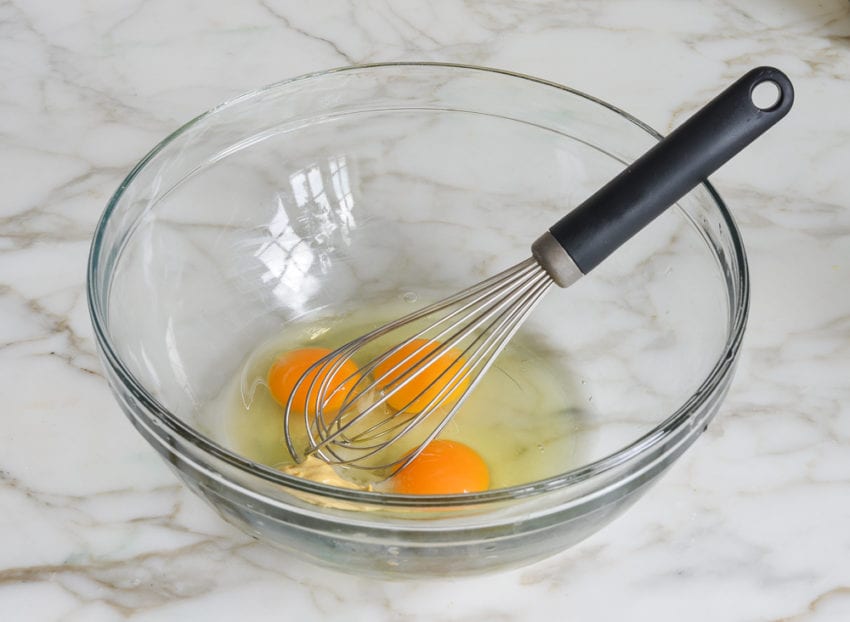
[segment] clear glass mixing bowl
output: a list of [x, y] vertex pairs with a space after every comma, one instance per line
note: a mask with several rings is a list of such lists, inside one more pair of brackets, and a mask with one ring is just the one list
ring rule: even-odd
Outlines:
[[208, 501], [224, 518], [257, 537], [345, 571], [382, 576], [444, 576], [518, 565], [558, 552], [601, 528], [640, 496], [707, 427], [730, 383], [747, 316], [748, 284], [744, 251], [731, 215], [708, 183], [694, 190], [586, 278], [567, 290], [552, 290], [528, 321], [523, 332], [558, 360], [584, 422], [575, 430], [577, 455], [574, 468], [547, 480], [465, 496], [415, 497], [339, 489], [294, 478], [238, 455], [214, 430], [207, 406], [237, 373], [247, 353], [269, 336], [323, 313], [343, 313], [377, 300], [439, 297], [472, 284], [529, 256], [530, 241], [653, 144], [659, 136], [640, 122], [604, 102], [562, 86], [497, 70], [433, 64], [391, 64], [341, 69], [302, 77], [242, 95], [196, 118], [163, 141], [134, 168], [111, 199], [93, 237], [88, 276], [89, 305], [98, 346], [111, 388], [131, 422], [192, 490]]

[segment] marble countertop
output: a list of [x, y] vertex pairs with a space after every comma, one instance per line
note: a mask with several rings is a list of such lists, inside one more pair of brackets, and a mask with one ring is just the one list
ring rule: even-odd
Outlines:
[[[0, 210], [0, 620], [540, 620], [839, 621], [850, 619], [850, 124], [850, 3], [844, 0], [591, 1], [587, 0], [379, 2], [171, 2], [164, 0], [102, 2], [14, 0], [0, 3], [0, 177], [4, 194]], [[652, 491], [624, 516], [575, 548], [530, 567], [471, 579], [386, 583], [321, 570], [260, 544], [228, 526], [182, 486], [124, 418], [107, 387], [94, 351], [84, 293], [85, 261], [94, 224], [111, 193], [138, 158], [175, 127], [219, 101], [260, 85], [334, 66], [390, 60], [431, 60], [495, 66], [561, 82], [608, 100], [666, 132], [717, 90], [752, 66], [772, 63], [790, 74], [798, 92], [795, 108], [786, 120], [712, 178], [738, 219], [749, 252], [753, 285], [750, 323], [736, 381], [713, 426]]]

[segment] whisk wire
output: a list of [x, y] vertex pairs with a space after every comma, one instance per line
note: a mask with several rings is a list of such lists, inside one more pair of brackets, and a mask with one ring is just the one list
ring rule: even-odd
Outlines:
[[[376, 367], [414, 340], [423, 336], [434, 328], [469, 309], [478, 310], [484, 296], [476, 296], [486, 283], [497, 280], [497, 276], [444, 300], [385, 325], [347, 344], [315, 364], [310, 369], [326, 369], [326, 373], [320, 374], [309, 371], [296, 384], [296, 390], [312, 374], [308, 394], [315, 397], [314, 412], [324, 408], [320, 396], [327, 402], [338, 392], [346, 390], [347, 394], [339, 412], [344, 413], [365, 394], [378, 388], [379, 381], [375, 380], [358, 391], [354, 390], [373, 372]], [[336, 387], [326, 394], [338, 372], [352, 352], [359, 348], [360, 344], [366, 343], [390, 332], [394, 326], [407, 324], [442, 310], [469, 297], [473, 297], [453, 312], [421, 330], [373, 360], [367, 365], [338, 382]], [[507, 281], [487, 293], [492, 297], [514, 284], [516, 280], [525, 276], [536, 264], [532, 258], [501, 273]], [[428, 346], [424, 344], [391, 369], [390, 374], [398, 368], [406, 366], [409, 371], [395, 380], [412, 380], [409, 369], [415, 369], [417, 377], [426, 367], [408, 364], [410, 360]], [[395, 393], [386, 393], [360, 413], [364, 418], [380, 407]], [[432, 336], [432, 340], [441, 340], [448, 331], [469, 321], [469, 313], [443, 331]], [[439, 353], [455, 346], [453, 342], [440, 344], [439, 352], [435, 351], [428, 358], [428, 366], [439, 357]], [[352, 390], [345, 389], [349, 381], [355, 379], [356, 383]], [[316, 392], [315, 381], [321, 375], [323, 381]], [[355, 420], [348, 420], [346, 424], [356, 424]], [[310, 419], [310, 413], [305, 411], [305, 417]], [[399, 388], [403, 388], [408, 382], [404, 382]], [[337, 433], [344, 431], [338, 428]]]
[[[312, 366], [296, 385], [295, 390], [313, 373], [307, 394], [315, 396], [314, 411], [324, 410], [320, 395], [326, 403], [337, 393], [343, 390], [351, 379], [357, 379], [353, 390], [380, 364], [416, 338], [420, 338], [427, 332], [481, 302], [485, 296], [491, 296], [511, 286], [539, 266], [533, 258], [529, 259], [452, 296], [389, 323], [347, 344]], [[363, 368], [345, 378], [327, 395], [329, 386], [351, 353], [359, 349], [360, 344], [376, 339], [402, 326], [442, 311], [462, 301], [466, 302], [456, 310], [392, 348]], [[379, 384], [375, 381], [359, 391], [349, 390], [339, 411], [344, 412], [365, 394], [376, 389]], [[334, 362], [323, 376], [321, 386], [314, 392], [316, 379], [321, 375], [312, 371], [328, 368], [329, 361]], [[382, 406], [390, 396], [383, 398], [361, 413], [364, 417]], [[308, 408], [305, 412], [305, 425], [309, 427], [310, 416], [308, 399]], [[455, 322], [452, 327], [456, 327], [469, 317], [465, 316], [462, 320]], [[494, 290], [487, 292], [488, 286], [498, 284]], [[288, 443], [290, 436], [287, 429], [285, 434]], [[432, 337], [439, 340], [444, 333]], [[327, 441], [331, 439], [326, 435], [320, 435]], [[287, 405], [287, 418], [291, 408]], [[310, 438], [311, 445], [317, 444]], [[356, 420], [348, 422], [356, 425]], [[337, 433], [344, 431], [338, 427]]]
[[[523, 292], [534, 284], [532, 280], [524, 289], [509, 290], [505, 296], [499, 296], [506, 288], [502, 287], [493, 291], [492, 296], [497, 302], [483, 309], [478, 305], [450, 326], [434, 335], [383, 373], [383, 377], [392, 377], [391, 381], [382, 386], [383, 396], [353, 418], [349, 418], [344, 425], [338, 426], [336, 436], [324, 436], [324, 443], [331, 441], [382, 405], [440, 360], [444, 354], [452, 350], [469, 334], [475, 334], [488, 319], [495, 317], [494, 323], [499, 320], [499, 313], [504, 307], [521, 299]], [[445, 371], [429, 383], [404, 405], [397, 410], [408, 414], [413, 406], [436, 386], [443, 386], [436, 396], [422, 410], [429, 411], [442, 403], [441, 399], [451, 395], [453, 388], [460, 385], [469, 373], [459, 377], [455, 373], [449, 381], [445, 381]], [[388, 358], [425, 334], [428, 330], [422, 330], [372, 361], [360, 370], [361, 378], [371, 373]], [[361, 399], [364, 394], [378, 387], [381, 383], [376, 380], [360, 391], [350, 391], [336, 418], [336, 423], [341, 424], [351, 405]], [[457, 355], [448, 367], [447, 371], [464, 362], [459, 368], [469, 367], [468, 353], [491, 327], [487, 327], [476, 339]], [[336, 368], [340, 363], [338, 358], [335, 367], [325, 377], [332, 377]], [[440, 344], [436, 348], [430, 347], [433, 342]], [[464, 305], [461, 309], [469, 309], [471, 305]], [[440, 324], [435, 322], [429, 329]], [[422, 358], [415, 359], [422, 353]], [[481, 302], [476, 298], [475, 303]]]
[[[452, 296], [384, 325], [334, 351], [315, 364], [297, 381], [296, 389], [308, 382], [304, 416], [307, 444], [303, 457], [314, 454], [329, 463], [392, 475], [413, 459], [445, 428], [498, 355], [554, 281], [532, 257]], [[393, 332], [439, 314], [429, 325], [414, 329], [410, 335], [340, 380], [337, 375], [348, 360], [369, 349], [377, 341]], [[413, 449], [394, 459], [373, 460], [389, 447], [394, 446], [423, 426], [430, 419], [424, 440], [419, 438]], [[398, 408], [390, 408], [387, 402], [436, 365], [440, 366], [434, 377], [415, 389], [415, 395], [404, 397], [405, 403]], [[284, 417], [285, 441], [293, 457], [300, 458], [291, 435], [290, 418], [294, 411], [291, 396]], [[342, 392], [342, 404], [332, 418], [326, 419], [326, 408]], [[394, 356], [402, 357], [379, 375], [375, 370]]]

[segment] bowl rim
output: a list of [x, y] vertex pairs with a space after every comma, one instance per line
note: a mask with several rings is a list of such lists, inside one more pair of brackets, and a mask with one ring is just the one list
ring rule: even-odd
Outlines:
[[[386, 507], [417, 506], [479, 506], [496, 502], [542, 495], [598, 477], [643, 456], [651, 459], [653, 450], [663, 446], [715, 393], [732, 372], [741, 345], [749, 311], [750, 286], [746, 254], [738, 227], [726, 205], [710, 182], [706, 179], [699, 185], [706, 190], [727, 227], [739, 270], [728, 277], [736, 281], [740, 294], [739, 305], [729, 305], [730, 320], [725, 345], [713, 367], [693, 394], [656, 426], [632, 442], [609, 454], [560, 474], [533, 482], [481, 492], [444, 495], [407, 495], [395, 493], [344, 489], [295, 477], [253, 461], [225, 448], [181, 420], [161, 404], [128, 369], [112, 346], [107, 333], [105, 311], [99, 303], [98, 278], [104, 232], [125, 191], [150, 161], [176, 139], [204, 119], [273, 90], [293, 84], [341, 73], [374, 69], [427, 68], [499, 75], [553, 88], [596, 104], [619, 116], [658, 140], [664, 136], [627, 112], [601, 99], [559, 83], [513, 71], [469, 64], [416, 61], [412, 62], [382, 62], [338, 67], [300, 75], [250, 90], [226, 100], [191, 119], [166, 136], [133, 167], [113, 193], [95, 227], [87, 263], [86, 297], [95, 338], [102, 357], [120, 382], [146, 409], [146, 415], [155, 421], [157, 435], [166, 431], [245, 474], [278, 485], [323, 497]], [[244, 488], [243, 484], [218, 471], [218, 477], [224, 477], [233, 485]], [[106, 300], [111, 279], [101, 297]]]

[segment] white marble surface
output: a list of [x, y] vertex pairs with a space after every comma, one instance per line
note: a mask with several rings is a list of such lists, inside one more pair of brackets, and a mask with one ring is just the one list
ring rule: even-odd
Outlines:
[[[850, 619], [850, 189], [847, 172], [850, 165], [850, 3], [843, 0], [575, 1], [223, 2], [17, 0], [0, 4], [0, 330], [0, 620], [541, 620], [840, 621]], [[331, 573], [270, 550], [228, 527], [180, 485], [124, 418], [107, 389], [94, 353], [84, 295], [84, 265], [93, 226], [108, 197], [132, 165], [160, 138], [196, 113], [241, 91], [302, 73], [351, 63], [421, 59], [497, 66], [565, 83], [613, 102], [663, 131], [673, 127], [713, 92], [754, 64], [775, 64], [790, 73], [798, 91], [796, 107], [784, 123], [712, 178], [738, 218], [750, 255], [753, 289], [751, 321], [737, 380], [715, 424], [663, 480], [626, 515], [574, 549], [525, 569], [476, 578], [412, 583], [384, 583]]]

